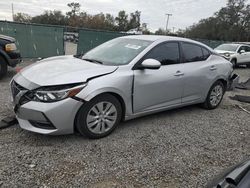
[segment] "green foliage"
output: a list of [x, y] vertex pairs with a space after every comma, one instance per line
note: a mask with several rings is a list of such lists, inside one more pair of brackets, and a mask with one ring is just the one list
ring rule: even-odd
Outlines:
[[14, 15], [14, 20], [15, 22], [28, 23], [31, 21], [31, 16], [27, 15], [29, 14], [22, 13], [18, 13]]
[[158, 35], [166, 35], [166, 30], [165, 30], [161, 28], [159, 28], [156, 32], [155, 30], [155, 34]]
[[246, 4], [247, 0], [228, 0], [227, 6], [222, 8], [211, 17], [204, 19], [200, 20], [199, 23], [195, 24], [184, 31], [181, 35], [192, 38], [199, 38], [215, 40], [234, 41], [250, 41], [250, 5]]
[[125, 11], [121, 11], [117, 14], [119, 15], [115, 18], [115, 20], [117, 24], [117, 30], [121, 31], [125, 31], [128, 30], [128, 16]]
[[[73, 2], [66, 5], [71, 9], [65, 15], [60, 11], [55, 10], [53, 11], [45, 11], [43, 14], [33, 17], [23, 13], [16, 13], [14, 21], [21, 22], [29, 22], [43, 24], [61, 25], [75, 27], [81, 27], [93, 29], [99, 29], [115, 31], [127, 31], [131, 29], [138, 29], [139, 31], [141, 25], [140, 21], [141, 13], [140, 11], [136, 11], [132, 13], [128, 14], [124, 11], [120, 11], [116, 17], [110, 14], [105, 14], [101, 13], [94, 15], [88, 14], [87, 12], [81, 11], [81, 4]], [[149, 31], [144, 31], [147, 32]]]
[[65, 25], [67, 24], [67, 20], [65, 16], [63, 15], [61, 11], [55, 10], [53, 11], [46, 11], [42, 14], [38, 16], [32, 17], [31, 22], [34, 23], [44, 24], [59, 25]]

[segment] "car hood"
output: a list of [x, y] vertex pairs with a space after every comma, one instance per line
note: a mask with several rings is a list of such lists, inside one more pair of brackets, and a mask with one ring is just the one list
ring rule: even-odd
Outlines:
[[3, 39], [10, 42], [15, 42], [15, 38], [8, 36], [4, 35], [0, 35], [0, 39]]
[[217, 53], [222, 54], [228, 53], [231, 54], [235, 54], [235, 52], [229, 51], [219, 50], [215, 50]]
[[116, 66], [106, 66], [93, 63], [76, 58], [72, 56], [59, 56], [45, 59], [31, 65], [21, 70], [20, 74], [29, 81], [41, 86], [61, 85], [66, 84], [85, 82], [94, 77], [98, 77], [104, 75], [114, 72], [118, 67]]

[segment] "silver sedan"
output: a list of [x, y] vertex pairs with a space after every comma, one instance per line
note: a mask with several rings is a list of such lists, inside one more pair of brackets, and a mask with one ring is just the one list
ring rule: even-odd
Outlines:
[[21, 128], [33, 132], [52, 135], [65, 134], [70, 134], [76, 131], [90, 138], [100, 138], [108, 135], [116, 128], [120, 121], [127, 120], [158, 112], [193, 104], [201, 104], [207, 109], [216, 109], [221, 102], [224, 94], [231, 82], [232, 67], [231, 63], [203, 44], [187, 39], [163, 36], [142, 36], [128, 36], [114, 39], [95, 48], [82, 56], [64, 56], [54, 57], [42, 60], [24, 69], [14, 77], [11, 83], [11, 87], [15, 112]]

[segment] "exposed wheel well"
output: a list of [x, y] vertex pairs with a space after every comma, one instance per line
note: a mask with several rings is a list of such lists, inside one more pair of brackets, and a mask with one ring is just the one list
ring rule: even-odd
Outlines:
[[126, 109], [125, 103], [123, 99], [119, 94], [111, 92], [105, 92], [107, 93], [103, 93], [99, 95], [106, 94], [110, 94], [117, 98], [119, 101], [121, 105], [122, 109], [122, 121], [124, 121]]
[[228, 84], [226, 80], [222, 79], [217, 80], [221, 82], [222, 82], [225, 90], [226, 92]]
[[237, 63], [237, 57], [236, 59], [235, 57], [231, 59], [231, 61], [235, 60]]
[[[235, 57], [233, 58], [232, 58], [230, 62], [232, 63], [234, 67], [237, 66], [237, 58]], [[234, 61], [236, 62], [233, 62]]]

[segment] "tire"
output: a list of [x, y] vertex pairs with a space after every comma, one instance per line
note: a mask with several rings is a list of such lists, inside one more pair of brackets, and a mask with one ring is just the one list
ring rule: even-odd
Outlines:
[[112, 133], [120, 122], [121, 121], [122, 113], [122, 108], [120, 103], [118, 99], [112, 95], [108, 94], [103, 94], [96, 97], [87, 103], [82, 106], [79, 111], [76, 118], [76, 128], [79, 132], [80, 134], [92, 139], [97, 139], [105, 137]]
[[217, 108], [220, 104], [223, 98], [225, 91], [225, 87], [221, 81], [218, 81], [214, 83], [210, 89], [207, 96], [206, 100], [203, 104], [203, 106], [205, 109], [212, 110]]
[[237, 68], [238, 67], [237, 62], [237, 60], [236, 59], [232, 59], [231, 62], [233, 66], [233, 68]]
[[4, 58], [0, 56], [0, 79], [1, 79], [6, 75], [7, 71], [7, 63]]

